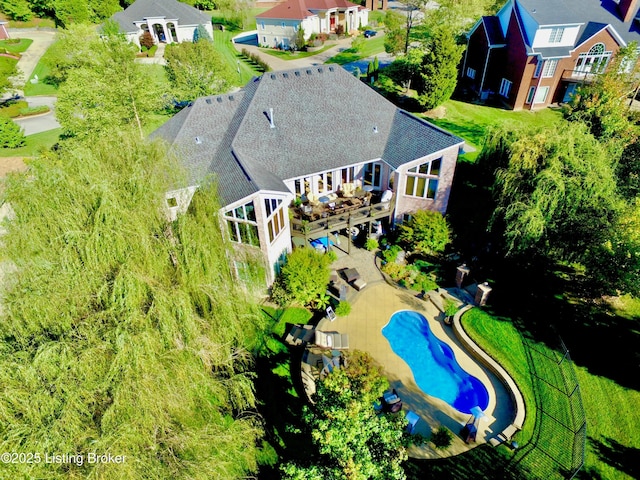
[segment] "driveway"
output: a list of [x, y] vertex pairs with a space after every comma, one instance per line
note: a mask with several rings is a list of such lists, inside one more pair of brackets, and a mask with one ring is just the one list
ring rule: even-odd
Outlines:
[[31, 117], [27, 117], [20, 119], [14, 119], [14, 122], [24, 128], [24, 134], [29, 135], [54, 129], [60, 127], [60, 125], [56, 119], [54, 114], [56, 97], [50, 96], [38, 96], [36, 97], [26, 97], [25, 99], [28, 103], [30, 107], [36, 107], [45, 105], [49, 107], [51, 111], [48, 113]]
[[[56, 32], [53, 30], [27, 29], [19, 29], [11, 28], [7, 30], [12, 38], [25, 38], [32, 39], [33, 42], [26, 51], [22, 53], [22, 56], [17, 63], [17, 68], [21, 75], [19, 79], [17, 79], [16, 86], [21, 86], [29, 80], [37, 64], [42, 56], [54, 41]], [[19, 95], [23, 95], [22, 91], [18, 91]]]

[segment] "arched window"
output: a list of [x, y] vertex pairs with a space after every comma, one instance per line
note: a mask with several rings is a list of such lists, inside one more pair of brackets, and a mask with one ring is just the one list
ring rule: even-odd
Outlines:
[[590, 74], [602, 73], [605, 69], [613, 51], [606, 51], [604, 43], [598, 43], [593, 45], [587, 53], [581, 53], [578, 58], [576, 65], [575, 71], [579, 73]]

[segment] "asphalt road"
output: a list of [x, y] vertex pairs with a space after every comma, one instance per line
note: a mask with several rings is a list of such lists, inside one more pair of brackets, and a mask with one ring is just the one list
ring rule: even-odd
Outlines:
[[56, 97], [48, 96], [40, 96], [36, 97], [26, 97], [29, 106], [33, 107], [45, 105], [51, 109], [50, 113], [19, 119], [14, 119], [14, 122], [24, 128], [24, 134], [29, 135], [59, 128], [60, 126], [55, 117], [54, 111], [55, 107]]

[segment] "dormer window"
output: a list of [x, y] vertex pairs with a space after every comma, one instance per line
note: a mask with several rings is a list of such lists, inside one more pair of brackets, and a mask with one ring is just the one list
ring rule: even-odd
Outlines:
[[549, 43], [559, 43], [562, 41], [562, 37], [564, 32], [564, 27], [560, 27], [556, 28], [552, 28], [549, 38]]

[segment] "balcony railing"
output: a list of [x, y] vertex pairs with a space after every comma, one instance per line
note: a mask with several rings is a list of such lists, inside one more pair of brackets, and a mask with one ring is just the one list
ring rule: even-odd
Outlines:
[[600, 74], [576, 70], [564, 70], [562, 76], [562, 80], [570, 80], [584, 82], [589, 83], [595, 80], [595, 78]]
[[370, 198], [354, 198], [339, 198], [334, 201], [316, 205], [303, 205], [299, 207], [291, 207], [293, 214], [291, 220], [291, 236], [308, 237], [327, 230], [336, 231], [389, 216], [391, 214], [390, 207], [391, 202], [374, 201]]

